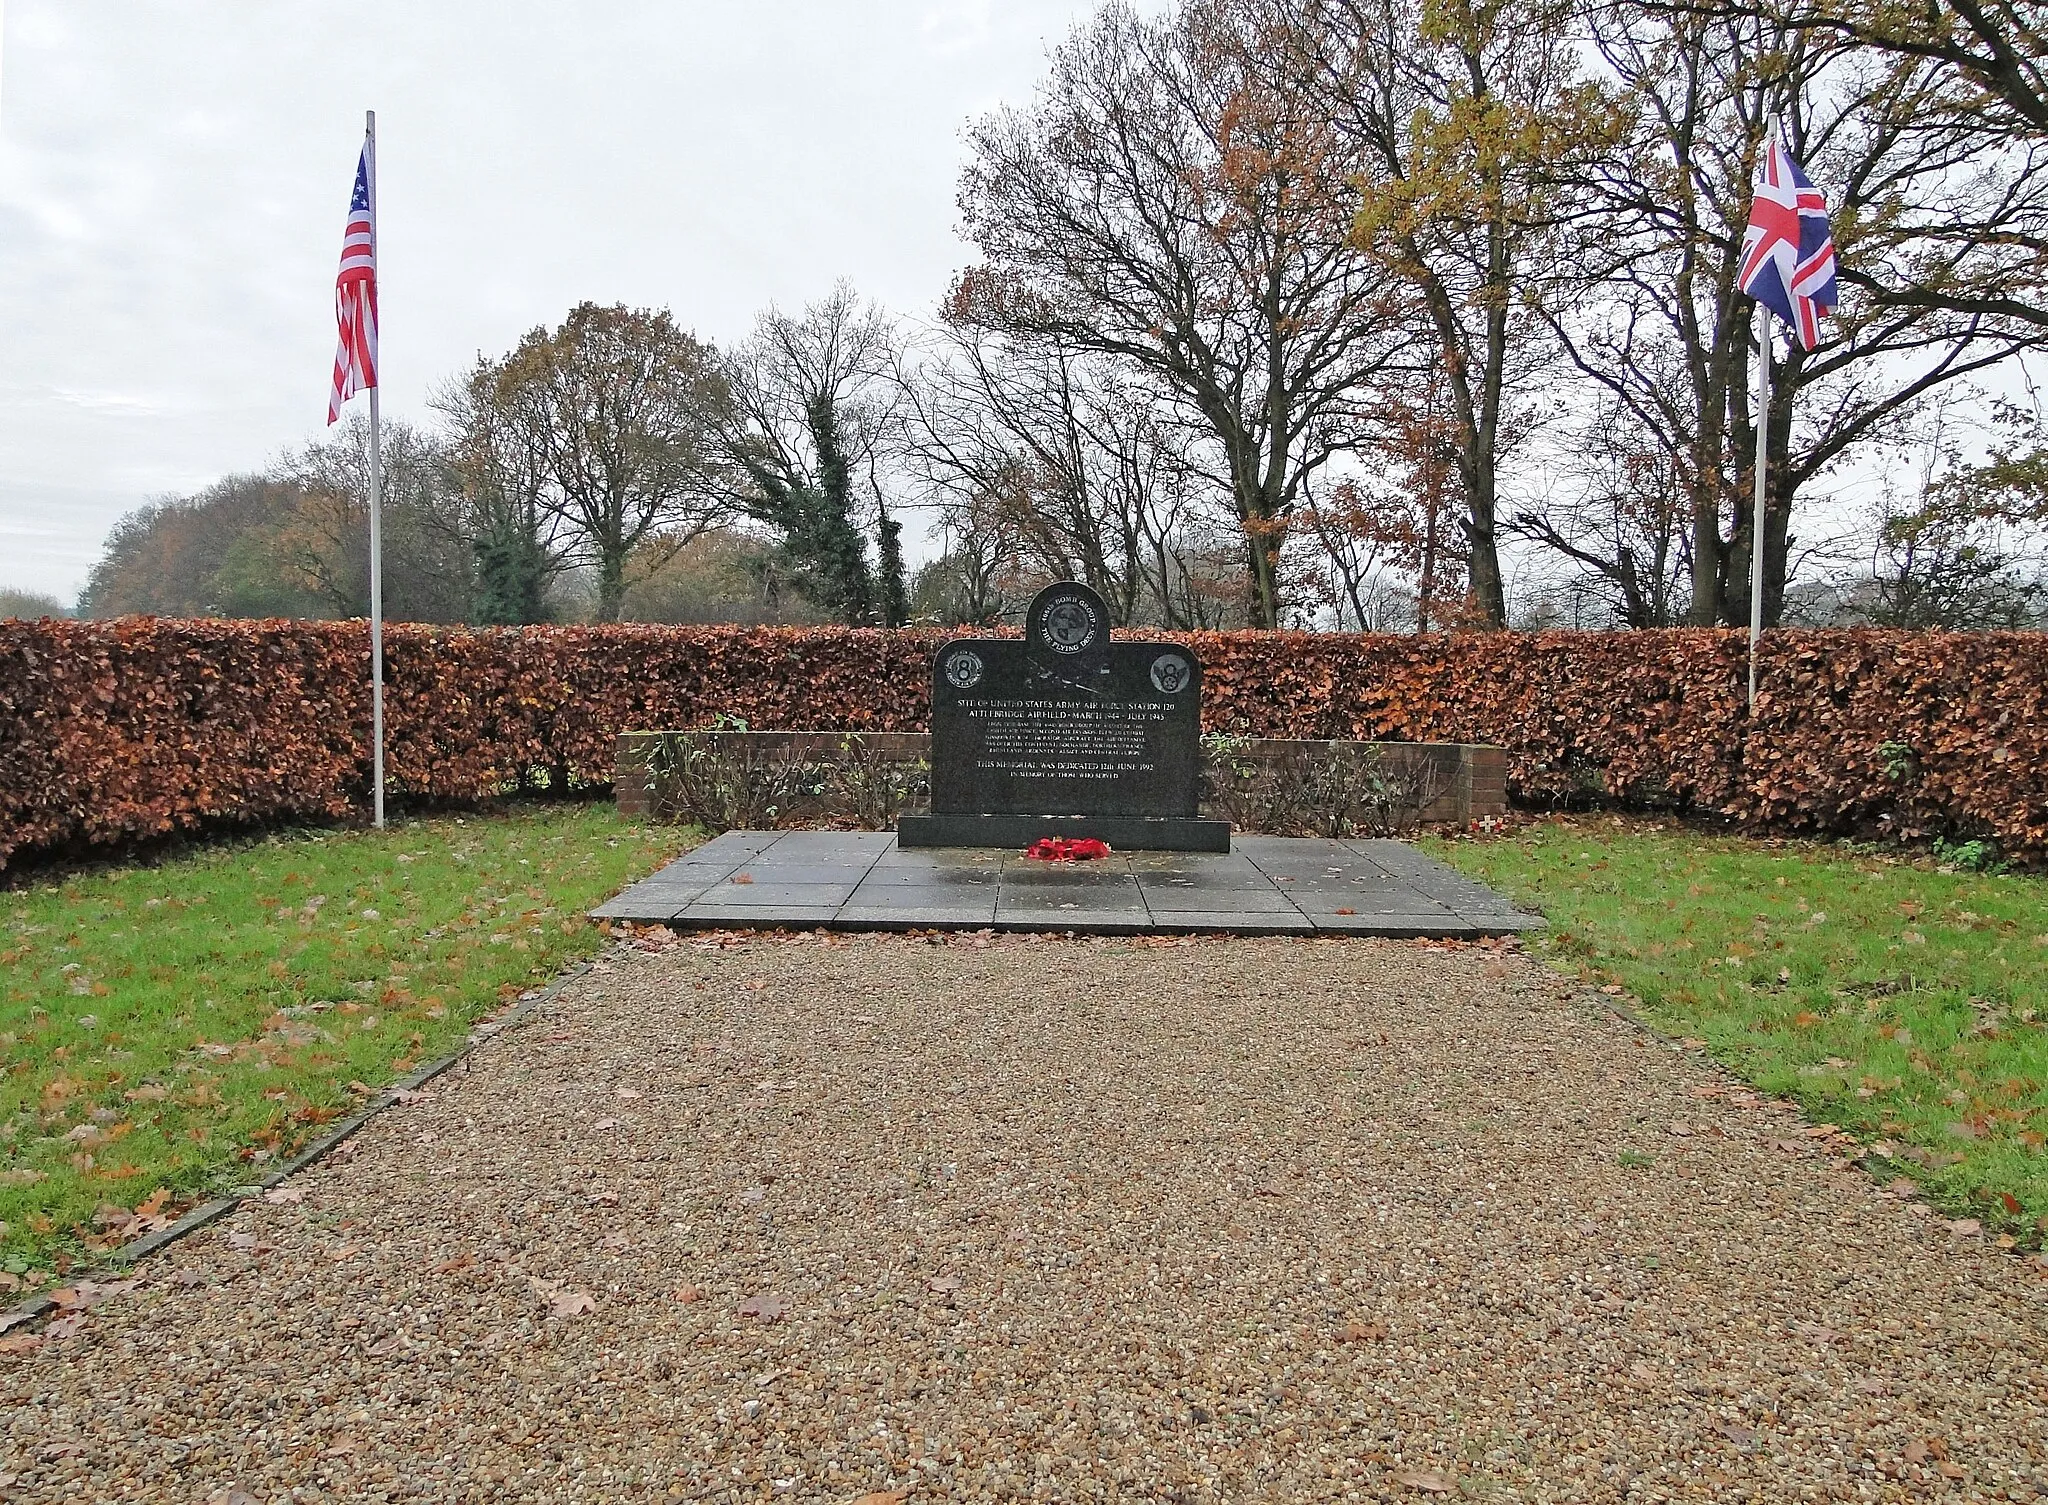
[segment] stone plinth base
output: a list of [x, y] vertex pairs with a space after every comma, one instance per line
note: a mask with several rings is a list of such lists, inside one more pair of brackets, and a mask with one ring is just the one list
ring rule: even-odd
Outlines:
[[898, 819], [898, 845], [903, 848], [971, 848], [1022, 849], [1044, 837], [1095, 838], [1120, 851], [1230, 852], [1231, 827], [1229, 821], [1193, 818], [933, 814], [906, 814]]

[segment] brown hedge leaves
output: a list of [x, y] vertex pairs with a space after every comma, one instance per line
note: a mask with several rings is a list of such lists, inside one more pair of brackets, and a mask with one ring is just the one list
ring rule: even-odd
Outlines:
[[[1510, 750], [1510, 789], [1525, 802], [1577, 799], [1727, 813], [1760, 830], [1995, 837], [2012, 856], [2048, 858], [2048, 640], [2031, 633], [1779, 632], [1766, 638], [1758, 722], [1745, 717], [1743, 640], [1736, 632], [1686, 631], [1384, 637], [1200, 633], [1187, 639], [1204, 660], [1206, 725], [1257, 736], [1493, 742]], [[87, 846], [293, 818], [339, 818], [365, 806], [369, 774], [368, 632], [363, 624], [132, 619], [0, 623], [0, 863], [16, 852]], [[722, 713], [758, 728], [922, 729], [936, 632], [623, 626], [471, 630], [398, 625], [387, 629], [389, 768], [394, 790], [458, 801], [485, 799], [545, 780], [607, 785], [618, 731], [701, 725]]]

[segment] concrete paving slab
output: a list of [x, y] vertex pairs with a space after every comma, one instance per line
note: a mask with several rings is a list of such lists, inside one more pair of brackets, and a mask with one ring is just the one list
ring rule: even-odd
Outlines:
[[1232, 854], [1120, 853], [1095, 863], [1040, 864], [1010, 850], [901, 849], [887, 832], [727, 832], [592, 912], [596, 918], [701, 927], [1050, 930], [1108, 934], [1218, 932], [1252, 934], [1328, 933], [1471, 938], [1514, 933], [1543, 923], [1517, 911], [1504, 899], [1403, 843], [1242, 836]]

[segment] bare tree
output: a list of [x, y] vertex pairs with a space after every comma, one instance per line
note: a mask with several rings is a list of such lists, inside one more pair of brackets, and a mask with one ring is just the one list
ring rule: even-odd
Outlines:
[[[1983, 309], [2036, 296], [2046, 266], [2023, 243], [2047, 203], [2048, 179], [2029, 157], [1991, 151], [1958, 125], [1936, 68], [1885, 61], [1818, 34], [1783, 34], [1750, 15], [1607, 5], [1590, 13], [1595, 43], [1629, 92], [1634, 122], [1628, 144], [1587, 186], [1610, 231], [1585, 257], [1589, 297], [1547, 310], [1575, 365], [1656, 446], [1689, 511], [1690, 619], [1701, 624], [1744, 619], [1753, 526], [1751, 302], [1734, 284], [1756, 161], [1773, 120], [1782, 122], [1794, 151], [1830, 194], [1845, 300], [1816, 351], [1787, 350], [1774, 372], [1769, 483], [1763, 525], [1766, 622], [1778, 621], [1798, 541], [1791, 530], [1795, 497], [1855, 450], [1898, 441], [1916, 408], [1941, 386], [2004, 361], [2048, 334], [2026, 319]], [[1917, 285], [1973, 295], [1928, 301], [1898, 292]]]
[[[898, 337], [892, 320], [843, 282], [794, 317], [769, 309], [748, 341], [728, 354], [723, 366], [728, 397], [720, 432], [735, 504], [774, 531], [798, 583], [814, 600], [846, 622], [901, 626], [909, 617], [898, 520], [890, 511], [882, 476], [895, 409]], [[876, 535], [876, 565], [869, 565], [862, 525], [871, 517]]]
[[1356, 438], [1362, 385], [1386, 363], [1398, 337], [1383, 279], [1347, 237], [1355, 165], [1318, 98], [1260, 62], [1295, 20], [1281, 0], [1190, 0], [1156, 22], [1142, 19], [1125, 0], [1113, 0], [1054, 53], [1050, 75], [1029, 109], [998, 111], [973, 125], [960, 197], [966, 231], [984, 258], [957, 282], [946, 311], [953, 325], [1114, 358], [1149, 377], [1193, 438], [1188, 460], [1229, 497], [1241, 537], [1251, 622], [1276, 627], [1284, 615], [1281, 554], [1303, 481]]
[[1102, 595], [1118, 626], [1147, 620], [1182, 628], [1170, 582], [1176, 545], [1201, 501], [1215, 492], [1192, 474], [1183, 430], [1162, 417], [1160, 397], [1145, 374], [1111, 357], [1071, 347], [1055, 337], [999, 335], [983, 328], [948, 326], [937, 331], [931, 358], [904, 378], [903, 459], [932, 505], [963, 536], [986, 532], [994, 519], [1027, 573], [1040, 580], [1079, 578]]

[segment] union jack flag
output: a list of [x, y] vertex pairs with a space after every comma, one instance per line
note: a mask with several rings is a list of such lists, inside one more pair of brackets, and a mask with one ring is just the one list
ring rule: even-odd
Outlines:
[[1774, 133], [1767, 146], [1743, 243], [1738, 281], [1741, 289], [1795, 327], [1803, 347], [1810, 351], [1819, 343], [1818, 316], [1837, 306], [1836, 264], [1825, 200]]
[[328, 424], [338, 421], [343, 404], [357, 392], [376, 387], [378, 342], [373, 146], [367, 139], [359, 161], [336, 282], [336, 313], [340, 339], [333, 371]]

